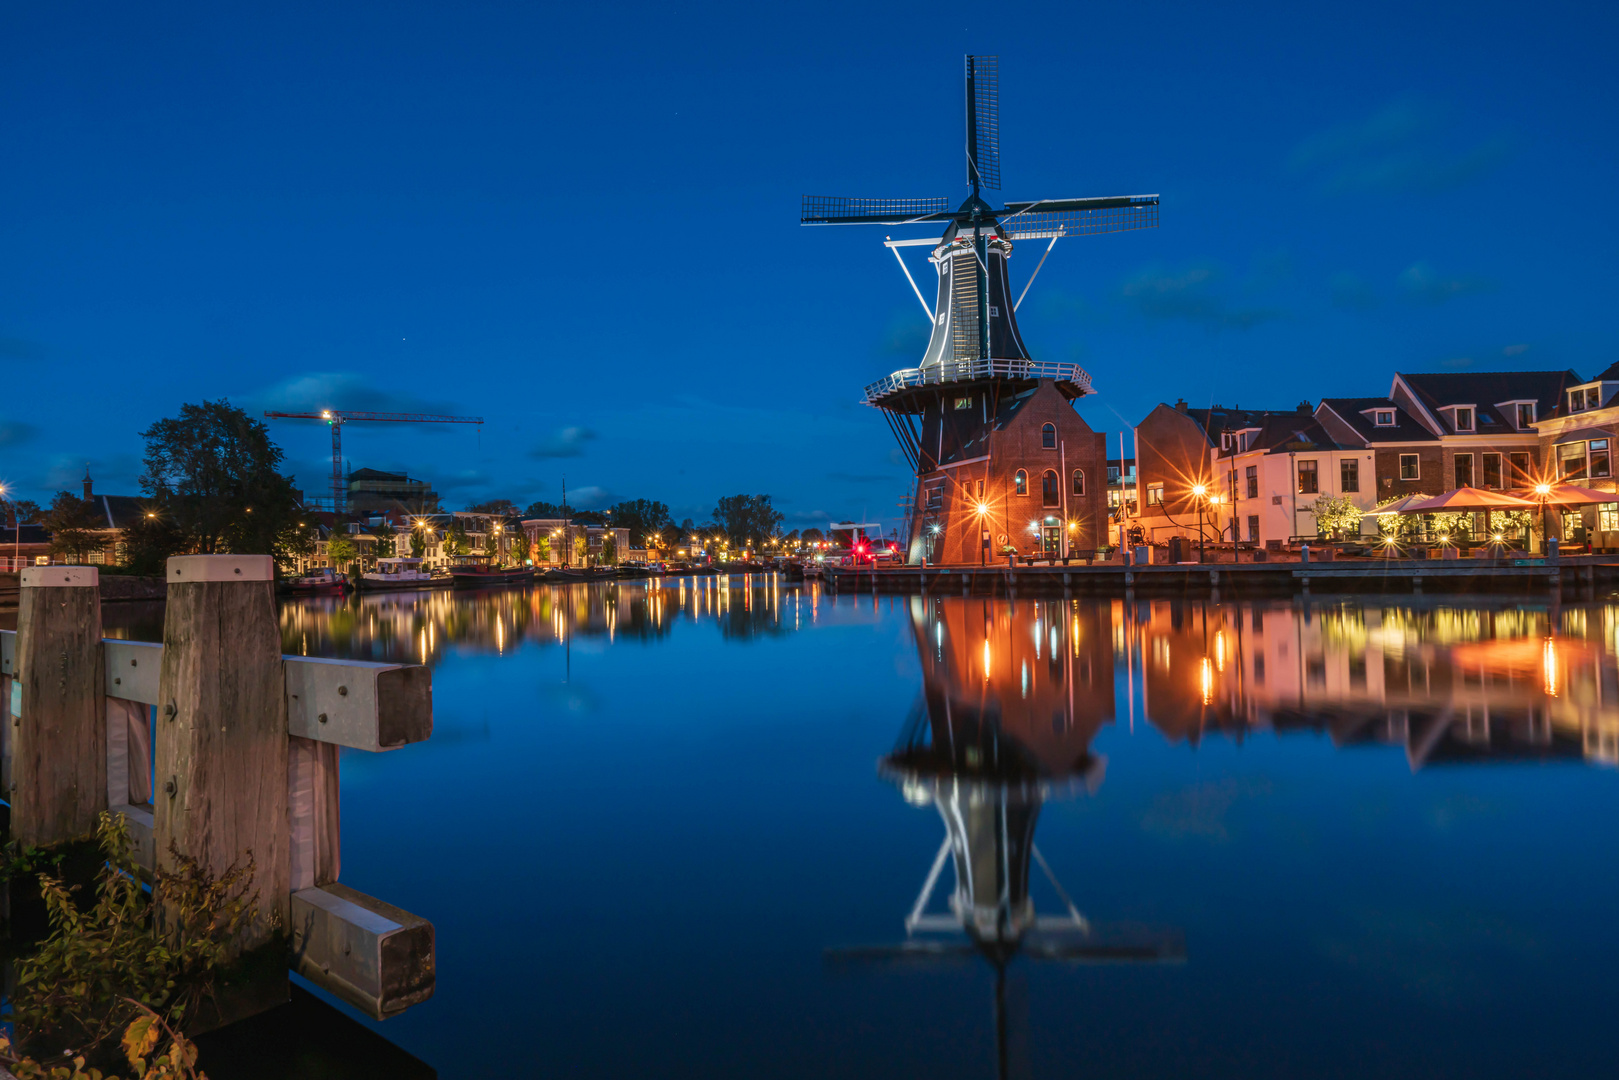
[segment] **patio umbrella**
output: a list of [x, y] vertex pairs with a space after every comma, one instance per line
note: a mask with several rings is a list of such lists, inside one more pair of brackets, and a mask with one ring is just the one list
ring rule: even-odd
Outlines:
[[1494, 532], [1490, 516], [1493, 509], [1520, 510], [1534, 510], [1539, 508], [1536, 502], [1512, 494], [1463, 486], [1437, 496], [1410, 505], [1404, 512], [1413, 513], [1452, 512], [1476, 510], [1482, 509], [1485, 514], [1485, 533]]
[[1502, 509], [1520, 510], [1537, 508], [1538, 503], [1528, 498], [1506, 493], [1464, 486], [1411, 504], [1399, 512], [1406, 513], [1423, 513]]
[[1366, 516], [1380, 517], [1404, 513], [1414, 504], [1426, 500], [1429, 496], [1418, 493], [1403, 497], [1389, 504], [1367, 512]]

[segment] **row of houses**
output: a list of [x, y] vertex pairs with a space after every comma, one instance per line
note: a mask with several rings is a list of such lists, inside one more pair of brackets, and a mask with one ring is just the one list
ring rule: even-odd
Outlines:
[[[1339, 496], [1366, 512], [1391, 498], [1415, 494], [1435, 495], [1462, 486], [1504, 491], [1529, 489], [1537, 482], [1572, 482], [1604, 491], [1616, 491], [1611, 450], [1619, 434], [1619, 363], [1589, 381], [1572, 371], [1396, 373], [1386, 396], [1327, 399], [1284, 410], [1160, 403], [1135, 428], [1135, 483], [1108, 489], [1114, 538], [1163, 543], [1173, 536], [1272, 545], [1319, 534], [1311, 507], [1322, 495]], [[1619, 492], [1614, 503], [1567, 511], [1563, 523], [1563, 539], [1619, 547]], [[1375, 518], [1363, 518], [1363, 532], [1376, 532]]]
[[[386, 506], [379, 501], [359, 510], [352, 519], [340, 521], [329, 511], [307, 507], [307, 521], [316, 534], [313, 552], [296, 560], [294, 574], [335, 565], [332, 548], [335, 541], [345, 541], [354, 553], [343, 562], [357, 561], [367, 570], [386, 555], [411, 556], [417, 549], [428, 568], [444, 568], [455, 558], [451, 538], [464, 534], [468, 555], [488, 556], [502, 562], [514, 561], [517, 536], [526, 537], [530, 561], [543, 565], [593, 565], [608, 559], [646, 558], [646, 552], [631, 550], [629, 530], [556, 519], [517, 520], [502, 515], [467, 511], [415, 513], [398, 504]], [[133, 496], [97, 494], [87, 469], [81, 497], [91, 507], [98, 527], [90, 530], [98, 544], [83, 560], [91, 565], [115, 565], [125, 560], [124, 532], [139, 519], [156, 512], [148, 500]], [[0, 527], [0, 570], [51, 563], [51, 533], [41, 524], [23, 524], [18, 528]], [[353, 474], [374, 487], [381, 481], [420, 485], [401, 474], [383, 474], [361, 469]]]

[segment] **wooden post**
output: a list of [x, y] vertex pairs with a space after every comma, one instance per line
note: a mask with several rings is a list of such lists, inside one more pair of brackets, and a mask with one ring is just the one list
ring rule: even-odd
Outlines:
[[98, 570], [92, 567], [33, 567], [21, 571], [16, 666], [20, 714], [10, 716], [12, 836], [24, 846], [46, 846], [93, 834], [98, 813], [106, 808], [106, 753]]
[[158, 705], [154, 783], [154, 847], [159, 870], [175, 870], [170, 843], [216, 876], [251, 853], [255, 864], [256, 922], [236, 947], [238, 955], [275, 952], [274, 963], [259, 964], [240, 992], [220, 1001], [220, 1016], [203, 1022], [223, 1023], [288, 998], [283, 939], [289, 925], [288, 723], [284, 672], [273, 595], [273, 562], [269, 556], [213, 556], [171, 557], [167, 569], [168, 587]]

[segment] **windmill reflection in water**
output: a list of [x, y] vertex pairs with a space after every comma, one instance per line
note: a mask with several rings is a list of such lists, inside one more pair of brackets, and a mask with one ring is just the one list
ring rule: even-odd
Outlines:
[[[832, 966], [951, 964], [982, 957], [994, 968], [997, 1076], [1022, 1073], [1021, 1034], [1026, 1027], [1021, 993], [1008, 993], [1008, 970], [1015, 957], [1069, 963], [1155, 963], [1183, 961], [1186, 952], [1179, 933], [1112, 927], [1090, 922], [1058, 879], [1034, 840], [1037, 819], [1046, 800], [1094, 793], [1105, 775], [1106, 760], [1089, 749], [1097, 730], [1113, 718], [1113, 651], [1107, 608], [1079, 610], [1065, 603], [956, 598], [912, 599], [911, 613], [923, 667], [923, 690], [894, 749], [879, 764], [880, 775], [897, 785], [911, 805], [936, 807], [946, 834], [905, 923], [905, 939], [895, 944], [827, 950]], [[1048, 881], [1061, 910], [1039, 914], [1030, 887], [1034, 867]], [[934, 901], [947, 860], [952, 864], [955, 884], [941, 912]]]

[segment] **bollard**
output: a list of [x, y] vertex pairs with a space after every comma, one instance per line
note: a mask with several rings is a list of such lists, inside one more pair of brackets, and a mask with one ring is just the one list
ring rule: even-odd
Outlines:
[[224, 986], [217, 1002], [218, 1015], [198, 1018], [202, 1027], [217, 1026], [288, 1000], [284, 936], [289, 925], [288, 725], [285, 681], [273, 595], [273, 562], [269, 556], [202, 555], [170, 558], [167, 569], [168, 590], [160, 681], [154, 783], [154, 847], [159, 870], [176, 870], [170, 844], [216, 876], [251, 852], [255, 863], [256, 921], [234, 950], [244, 969]]
[[10, 698], [20, 708], [9, 719], [8, 757], [12, 836], [22, 845], [43, 847], [94, 834], [97, 814], [106, 808], [106, 748], [103, 692], [99, 579], [95, 567], [29, 567], [21, 571], [15, 665], [16, 683]]

